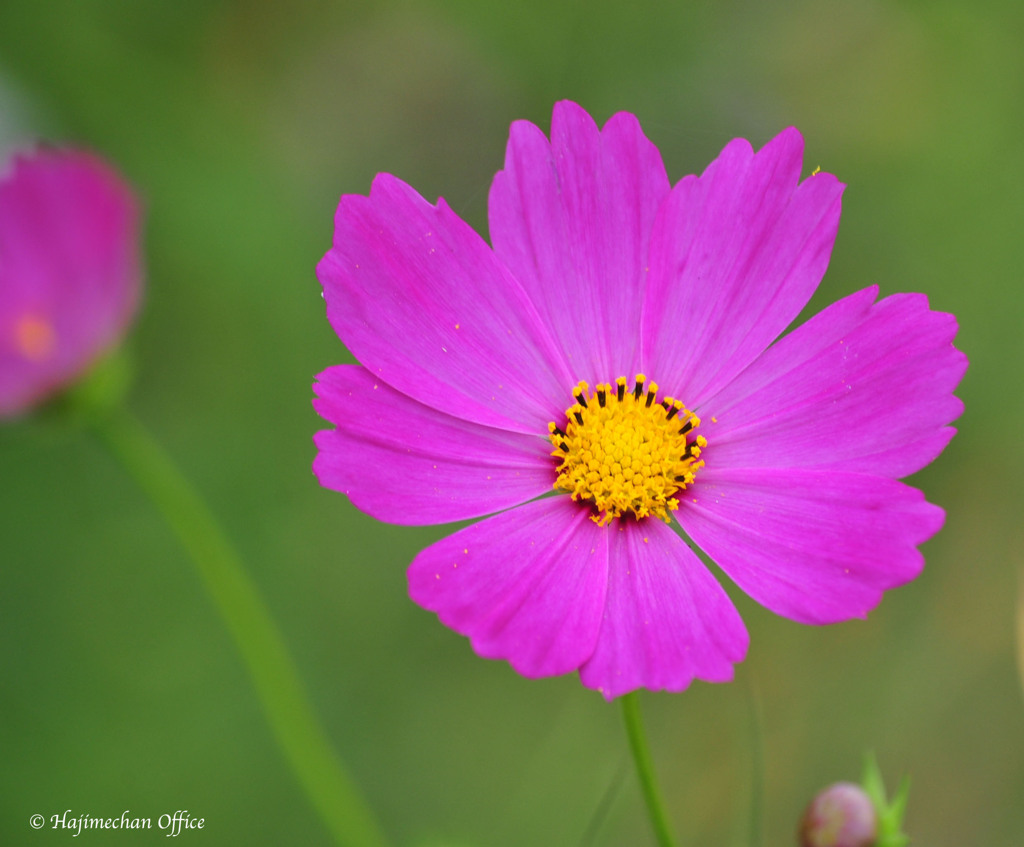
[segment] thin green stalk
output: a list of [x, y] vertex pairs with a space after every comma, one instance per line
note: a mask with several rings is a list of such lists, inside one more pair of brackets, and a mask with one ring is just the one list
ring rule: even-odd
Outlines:
[[145, 491], [189, 553], [250, 674], [274, 736], [302, 786], [338, 844], [354, 847], [384, 847], [386, 842], [364, 799], [333, 749], [323, 727], [313, 712], [278, 628], [238, 556], [205, 503], [142, 424], [124, 408], [114, 408], [89, 418], [94, 431]]
[[660, 795], [649, 749], [644, 731], [637, 692], [633, 691], [620, 698], [628, 737], [642, 791], [659, 847], [674, 847], [675, 843], [671, 831], [664, 805]]
[[748, 847], [761, 847], [763, 839], [764, 773], [765, 767], [763, 725], [760, 696], [752, 681], [748, 687], [750, 752], [751, 758], [751, 777], [750, 800], [748, 823]]
[[617, 797], [629, 770], [628, 763], [624, 758], [618, 769], [598, 803], [593, 813], [586, 829], [577, 846], [578, 847], [592, 847], [596, 842], [601, 829]]

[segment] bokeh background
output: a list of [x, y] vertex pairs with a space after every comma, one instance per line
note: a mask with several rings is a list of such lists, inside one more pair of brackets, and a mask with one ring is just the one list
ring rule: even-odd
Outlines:
[[[634, 111], [665, 157], [672, 180], [703, 168], [730, 137], [745, 136], [758, 146], [791, 123], [805, 132], [808, 170], [819, 165], [849, 183], [832, 266], [811, 309], [875, 282], [884, 292], [927, 291], [934, 308], [957, 313], [971, 366], [959, 392], [967, 405], [958, 436], [938, 462], [912, 480], [949, 513], [945, 530], [925, 546], [928, 566], [919, 581], [889, 594], [867, 621], [816, 629], [784, 621], [736, 594], [753, 643], [734, 683], [642, 697], [666, 801], [685, 845], [746, 845], [755, 715], [760, 716], [765, 778], [763, 844], [790, 845], [801, 809], [819, 786], [860, 773], [862, 751], [874, 748], [891, 786], [905, 773], [914, 779], [907, 827], [919, 845], [1024, 845], [1024, 704], [1014, 642], [1021, 569], [1024, 237], [1024, 6], [1010, 0], [664, 3], [437, 0], [426, 2], [218, 0], [0, 1], [0, 146], [36, 138], [90, 146], [119, 164], [145, 202], [148, 282], [143, 311], [129, 342], [137, 373], [129, 402], [210, 501], [232, 535], [284, 632], [319, 713], [396, 846], [652, 844], [616, 709], [569, 677], [533, 682], [473, 655], [467, 643], [407, 600], [404, 568], [417, 550], [449, 531], [378, 525], [313, 479], [311, 380], [321, 368], [349, 358], [326, 322], [313, 266], [328, 246], [338, 194], [366, 192], [376, 171], [395, 172], [431, 200], [440, 195], [483, 233], [490, 176], [501, 166], [509, 122], [527, 117], [547, 129], [554, 100], [575, 98], [601, 122], [618, 110]], [[71, 833], [30, 830], [31, 813], [153, 816], [186, 808], [207, 825], [182, 839], [220, 845], [329, 844], [329, 838], [276, 749], [237, 655], [188, 558], [130, 478], [85, 432], [24, 422], [0, 429], [0, 844], [66, 843]], [[151, 843], [165, 834], [82, 833], [93, 844]]]

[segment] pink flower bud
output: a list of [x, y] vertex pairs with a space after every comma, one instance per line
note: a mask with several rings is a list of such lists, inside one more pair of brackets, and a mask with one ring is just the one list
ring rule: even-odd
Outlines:
[[140, 291], [137, 203], [130, 189], [110, 167], [92, 155], [78, 151], [44, 149], [15, 156], [6, 172], [0, 175], [0, 418], [22, 414], [76, 380], [104, 353], [120, 341], [136, 310]]
[[873, 847], [877, 837], [877, 813], [871, 800], [861, 786], [851, 783], [841, 782], [832, 785], [817, 794], [808, 807], [802, 819], [799, 833], [801, 847]]

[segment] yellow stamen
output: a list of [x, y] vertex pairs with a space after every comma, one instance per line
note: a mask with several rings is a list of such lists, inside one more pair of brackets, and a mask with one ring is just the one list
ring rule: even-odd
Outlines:
[[580, 382], [572, 391], [575, 403], [566, 410], [566, 422], [562, 428], [554, 422], [549, 423], [549, 438], [555, 449], [551, 455], [560, 460], [555, 488], [570, 493], [574, 500], [592, 503], [596, 512], [591, 518], [602, 526], [630, 511], [637, 519], [653, 515], [669, 522], [669, 512], [678, 509], [679, 501], [674, 495], [693, 483], [696, 472], [705, 464], [699, 457], [707, 442], [703, 436], [693, 436], [701, 421], [678, 400], [670, 397], [657, 401], [658, 385], [642, 374], [637, 374], [632, 392], [628, 391], [626, 377], [619, 377], [614, 384], [598, 384], [591, 393], [587, 382]]
[[14, 339], [17, 350], [27, 359], [38, 362], [47, 358], [56, 350], [56, 334], [52, 325], [47, 319], [31, 314], [25, 314], [19, 318], [14, 327]]

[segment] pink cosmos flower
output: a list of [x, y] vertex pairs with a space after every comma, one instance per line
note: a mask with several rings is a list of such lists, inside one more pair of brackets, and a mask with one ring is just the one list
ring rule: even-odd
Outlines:
[[733, 140], [703, 173], [670, 185], [659, 154], [631, 114], [617, 114], [600, 130], [581, 108], [565, 101], [554, 108], [550, 141], [530, 122], [513, 123], [504, 168], [494, 179], [489, 198], [491, 248], [442, 201], [433, 206], [393, 175], [378, 175], [369, 196], [341, 197], [332, 247], [317, 267], [332, 327], [362, 364], [331, 367], [317, 377], [315, 409], [336, 428], [317, 433], [317, 478], [378, 519], [400, 524], [434, 524], [492, 515], [422, 550], [407, 573], [411, 597], [469, 640], [480, 656], [504, 659], [528, 678], [578, 671], [582, 682], [610, 699], [639, 687], [679, 691], [696, 679], [726, 681], [747, 650], [749, 635], [724, 590], [673, 526], [678, 526], [742, 589], [767, 608], [800, 622], [820, 624], [865, 616], [887, 590], [915, 578], [924, 564], [917, 547], [941, 528], [945, 514], [898, 480], [934, 460], [951, 438], [963, 404], [952, 395], [967, 361], [951, 344], [957, 328], [953, 316], [930, 311], [923, 294], [895, 295], [878, 301], [875, 287], [849, 295], [780, 339], [816, 289], [826, 269], [839, 222], [842, 184], [825, 172], [800, 180], [803, 142], [796, 129], [786, 130], [755, 154], [745, 140]]
[[119, 341], [135, 311], [139, 297], [140, 275], [137, 248], [138, 212], [132, 192], [109, 166], [85, 152], [43, 150], [14, 157], [8, 173], [0, 179], [0, 418], [21, 414], [77, 379], [103, 353]]

